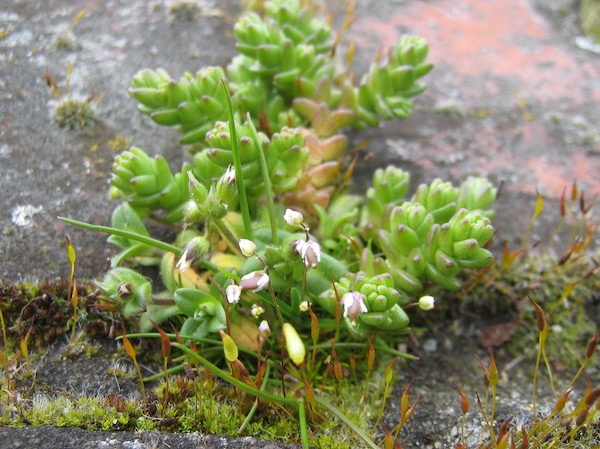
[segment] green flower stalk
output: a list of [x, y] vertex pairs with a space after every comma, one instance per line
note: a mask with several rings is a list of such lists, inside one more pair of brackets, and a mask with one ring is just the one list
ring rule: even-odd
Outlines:
[[401, 333], [406, 332], [409, 320], [401, 305], [408, 303], [405, 295], [394, 288], [394, 281], [391, 275], [386, 273], [370, 277], [363, 272], [342, 277], [335, 285], [335, 289], [331, 288], [321, 294], [318, 299], [320, 304], [331, 314], [335, 315], [338, 304], [336, 292], [344, 309], [344, 321], [349, 332], [355, 339], [363, 339], [377, 332], [392, 332]]
[[[263, 132], [257, 132], [258, 143], [251, 126], [247, 121], [242, 125], [236, 124], [244, 181], [247, 188], [256, 191], [263, 183], [257, 144], [263, 147], [267, 166], [267, 170], [273, 186], [274, 193], [278, 194], [293, 189], [298, 182], [303, 167], [308, 157], [308, 150], [303, 144], [303, 136], [299, 129], [285, 127], [269, 139]], [[205, 154], [204, 159], [219, 167], [226, 168], [233, 164], [232, 145], [228, 122], [217, 122], [214, 128], [206, 134], [206, 138], [209, 148], [205, 150], [196, 158], [196, 162], [200, 164], [200, 156]]]

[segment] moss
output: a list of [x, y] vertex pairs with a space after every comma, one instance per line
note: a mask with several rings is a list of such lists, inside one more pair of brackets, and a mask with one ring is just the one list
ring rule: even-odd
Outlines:
[[64, 127], [73, 130], [81, 129], [87, 126], [94, 118], [94, 111], [89, 99], [68, 96], [63, 98], [62, 98], [56, 103], [52, 114], [55, 122], [59, 127]]
[[589, 36], [598, 43], [600, 43], [600, 1], [596, 0], [582, 0], [580, 6], [581, 26], [585, 34]]

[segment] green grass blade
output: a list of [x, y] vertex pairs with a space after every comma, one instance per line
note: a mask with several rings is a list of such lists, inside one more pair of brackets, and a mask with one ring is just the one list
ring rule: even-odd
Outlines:
[[229, 112], [229, 120], [230, 134], [232, 146], [232, 153], [238, 191], [239, 200], [244, 226], [244, 230], [248, 239], [253, 240], [253, 234], [246, 189], [245, 186], [239, 149], [239, 142], [237, 136], [233, 107], [228, 84], [226, 80], [222, 78], [222, 84], [228, 104]]

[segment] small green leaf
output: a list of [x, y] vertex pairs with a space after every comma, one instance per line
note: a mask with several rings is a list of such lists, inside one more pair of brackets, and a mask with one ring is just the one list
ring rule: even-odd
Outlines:
[[187, 288], [180, 288], [175, 291], [174, 296], [175, 303], [183, 313], [191, 317], [193, 317], [200, 306], [204, 304], [213, 303], [219, 303], [216, 298], [209, 294], [199, 290]]

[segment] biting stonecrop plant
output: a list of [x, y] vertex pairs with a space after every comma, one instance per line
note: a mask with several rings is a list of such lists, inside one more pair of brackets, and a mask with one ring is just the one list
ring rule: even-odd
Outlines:
[[[372, 64], [357, 86], [335, 58], [336, 42], [328, 23], [310, 16], [299, 1], [274, 0], [264, 3], [264, 15], [246, 14], [233, 28], [239, 53], [226, 68], [209, 67], [175, 80], [163, 70], [144, 70], [135, 75], [129, 93], [139, 104], [138, 109], [159, 124], [180, 131], [182, 144], [188, 144], [193, 157], [175, 174], [162, 156], [153, 157], [135, 147], [115, 157], [111, 195], [123, 202], [113, 211], [111, 227], [91, 225], [64, 218], [70, 223], [111, 234], [109, 241], [120, 248], [103, 280], [98, 283], [110, 308], [128, 318], [137, 318], [142, 333], [157, 327], [163, 340], [170, 338], [157, 326], [168, 320], [177, 328], [172, 345], [235, 386], [254, 395], [298, 407], [303, 446], [307, 447], [306, 416], [318, 419], [312, 408], [320, 404], [352, 427], [372, 447], [377, 447], [334, 407], [313, 392], [311, 382], [323, 377], [318, 368], [326, 366], [338, 382], [344, 377], [340, 357], [345, 347], [403, 355], [393, 348], [399, 335], [410, 332], [407, 307], [418, 303], [424, 311], [434, 306], [430, 296], [417, 300], [431, 282], [456, 291], [461, 270], [489, 266], [494, 259], [485, 246], [494, 232], [490, 222], [496, 191], [487, 179], [469, 178], [458, 188], [438, 179], [408, 195], [410, 175], [396, 166], [377, 170], [364, 198], [348, 192], [347, 185], [356, 162], [348, 153], [348, 138], [340, 132], [346, 127], [378, 126], [380, 121], [410, 116], [413, 97], [426, 89], [418, 80], [433, 68], [426, 60], [428, 45], [419, 37], [404, 37], [389, 50], [388, 56]], [[299, 381], [285, 380], [283, 396], [261, 392], [261, 351], [282, 354], [282, 363]], [[152, 238], [145, 224], [151, 218], [178, 232], [169, 243]], [[136, 265], [160, 267], [161, 288], [135, 270]], [[219, 362], [224, 356], [232, 370], [230, 374], [192, 349], [199, 344]], [[254, 382], [240, 359], [250, 354], [259, 360]], [[303, 390], [299, 398], [284, 394], [286, 389]], [[312, 356], [307, 358], [305, 344], [312, 341]]]

